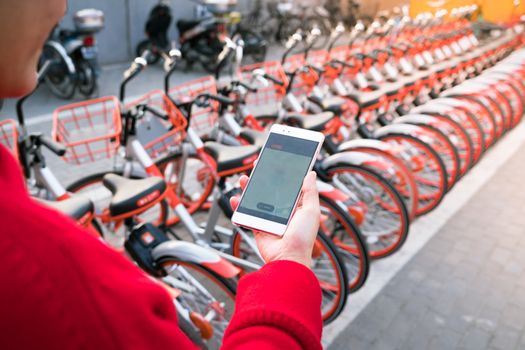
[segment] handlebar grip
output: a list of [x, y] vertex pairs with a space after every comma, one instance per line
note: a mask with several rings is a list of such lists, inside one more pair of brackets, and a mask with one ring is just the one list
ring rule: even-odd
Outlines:
[[59, 156], [64, 156], [66, 152], [66, 150], [65, 146], [59, 143], [54, 141], [48, 137], [44, 135], [40, 135], [38, 138], [39, 143], [47, 148], [54, 153]]
[[152, 54], [148, 51], [145, 51], [142, 55], [142, 56], [135, 58], [132, 64], [129, 69], [125, 71], [124, 75], [127, 79], [131, 79], [134, 77], [144, 69], [147, 65], [147, 58]]
[[280, 86], [284, 86], [284, 82], [283, 81], [272, 76], [266, 73], [263, 76], [264, 78], [269, 80], [273, 82], [275, 84]]

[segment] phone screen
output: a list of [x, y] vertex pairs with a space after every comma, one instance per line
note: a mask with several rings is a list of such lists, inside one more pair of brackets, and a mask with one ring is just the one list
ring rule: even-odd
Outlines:
[[286, 225], [292, 213], [296, 200], [300, 193], [302, 184], [318, 146], [318, 142], [295, 137], [271, 133], [265, 146], [261, 153], [254, 171], [251, 176], [250, 182], [245, 190], [237, 211], [246, 214]]

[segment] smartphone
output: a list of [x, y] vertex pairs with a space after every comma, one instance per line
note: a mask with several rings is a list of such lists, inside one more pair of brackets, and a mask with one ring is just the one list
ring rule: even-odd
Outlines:
[[318, 132], [281, 125], [273, 125], [246, 187], [242, 195], [238, 206], [232, 217], [232, 224], [280, 236], [285, 232], [300, 196], [303, 181], [307, 173], [311, 170], [318, 155], [324, 139], [324, 135]]

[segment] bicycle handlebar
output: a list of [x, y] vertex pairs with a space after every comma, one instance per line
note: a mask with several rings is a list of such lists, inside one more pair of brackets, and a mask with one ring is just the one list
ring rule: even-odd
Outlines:
[[148, 59], [151, 54], [150, 50], [146, 50], [140, 57], [135, 58], [133, 62], [130, 67], [124, 73], [124, 80], [121, 82], [119, 98], [122, 103], [125, 97], [125, 87], [129, 81], [130, 81], [134, 78], [147, 67], [148, 63]]
[[284, 86], [286, 84], [283, 81], [270, 75], [266, 73], [263, 75], [263, 79], [264, 78], [271, 81], [275, 84], [280, 86]]
[[163, 110], [155, 106], [144, 104], [143, 105], [139, 105], [139, 109], [140, 107], [143, 111], [147, 111], [151, 113], [157, 117], [164, 120], [168, 121], [169, 119], [169, 117], [167, 113]]
[[41, 134], [34, 134], [34, 136], [37, 142], [37, 145], [42, 145], [58, 156], [63, 156], [66, 154], [66, 150], [65, 146], [59, 143], [52, 140], [52, 139], [45, 135]]
[[225, 97], [226, 96], [215, 95], [207, 93], [202, 93], [204, 94], [199, 94], [194, 100], [194, 104], [195, 102], [198, 106], [199, 104], [201, 99], [205, 101], [208, 100], [214, 100], [224, 105], [231, 105], [235, 103], [235, 100]]

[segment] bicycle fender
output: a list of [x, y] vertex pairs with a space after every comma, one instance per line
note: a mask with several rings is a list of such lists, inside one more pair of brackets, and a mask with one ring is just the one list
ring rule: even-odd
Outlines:
[[59, 43], [55, 41], [51, 40], [45, 43], [45, 45], [53, 47], [60, 55], [66, 63], [67, 68], [70, 74], [75, 74], [76, 72], [75, 66], [71, 58], [67, 53], [64, 47]]
[[348, 195], [347, 195], [330, 184], [319, 180], [317, 180], [317, 187], [319, 194], [328, 198], [335, 201], [345, 201], [349, 198]]
[[351, 165], [362, 166], [368, 162], [379, 162], [382, 160], [378, 157], [364, 152], [354, 151], [345, 151], [347, 152], [338, 153], [330, 156], [321, 161], [321, 169], [325, 170], [332, 167], [340, 165]]
[[202, 265], [223, 277], [227, 278], [231, 278], [239, 274], [241, 270], [240, 269], [211, 250], [197, 245], [193, 243], [181, 241], [168, 241], [160, 244], [152, 250], [152, 256], [155, 261], [160, 261], [164, 258], [172, 256], [176, 257], [181, 260]]
[[427, 104], [416, 107], [412, 109], [411, 108], [410, 114], [415, 114], [420, 115], [425, 113], [429, 113], [446, 114], [450, 112], [452, 108], [450, 105], [443, 104], [437, 103], [432, 103], [432, 101]]
[[441, 121], [435, 117], [429, 115], [421, 114], [411, 114], [406, 116], [398, 117], [394, 122], [394, 124], [400, 124], [404, 123], [409, 124], [414, 124], [433, 125], [437, 121]]
[[373, 137], [380, 138], [387, 136], [391, 134], [400, 134], [404, 135], [415, 136], [422, 133], [425, 133], [423, 129], [415, 125], [399, 123], [389, 125], [379, 128], [375, 132]]
[[386, 142], [380, 140], [370, 139], [355, 139], [349, 141], [343, 142], [338, 148], [338, 152], [350, 151], [354, 149], [361, 148], [369, 148], [378, 150], [388, 152], [393, 150], [393, 146]]

